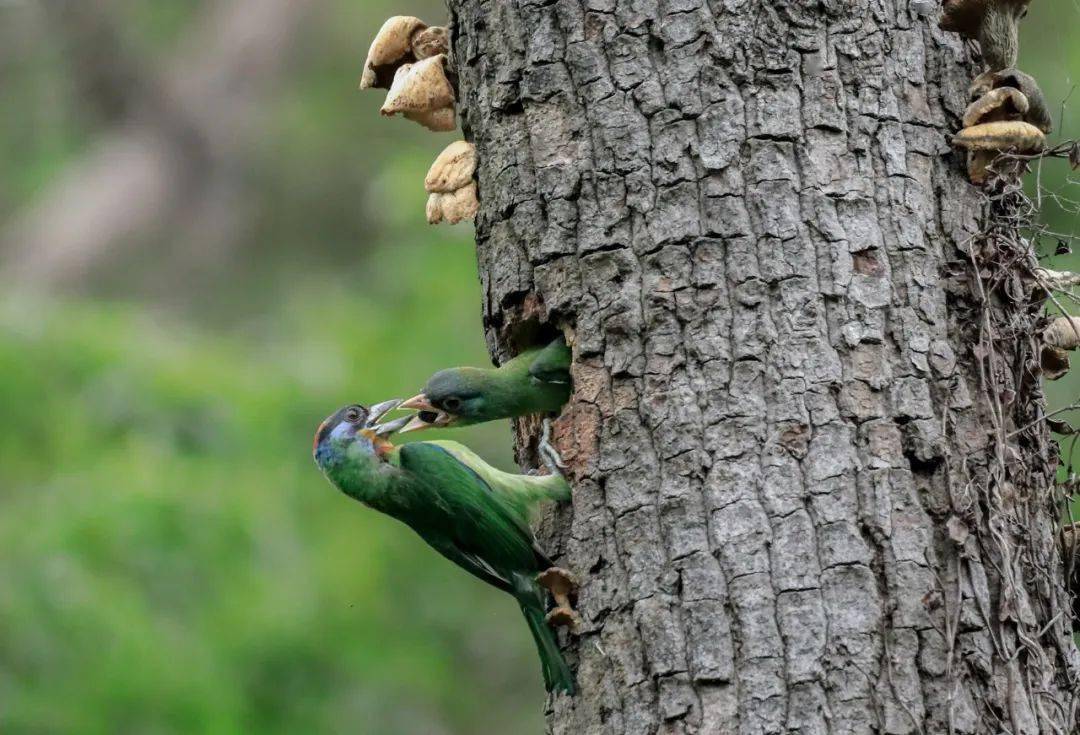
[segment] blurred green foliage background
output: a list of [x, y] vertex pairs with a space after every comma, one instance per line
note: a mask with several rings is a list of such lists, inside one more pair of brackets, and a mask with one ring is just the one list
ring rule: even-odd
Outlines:
[[[367, 43], [386, 16], [407, 11], [439, 23], [446, 9], [432, 0], [401, 6], [370, 0], [153, 0], [0, 0], [0, 587], [0, 733], [516, 733], [541, 732], [544, 695], [531, 642], [512, 601], [452, 568], [403, 528], [350, 502], [321, 479], [310, 458], [310, 439], [319, 421], [343, 403], [410, 395], [435, 368], [486, 361], [480, 327], [481, 296], [469, 228], [427, 228], [422, 178], [438, 150], [455, 138], [377, 115], [382, 95], [354, 93]], [[1040, 79], [1055, 105], [1068, 98], [1064, 129], [1077, 133], [1079, 48], [1069, 37], [1080, 13], [1073, 1], [1039, 0], [1026, 24], [1023, 67]], [[456, 435], [505, 468], [512, 466], [508, 425], [467, 429]], [[1074, 211], [1048, 197], [1045, 214], [1054, 231], [1075, 234]], [[1041, 178], [1048, 191], [1068, 195], [1065, 165], [1054, 161]], [[1078, 372], [1052, 387], [1053, 404], [1073, 402], [1080, 386]], [[114, 226], [137, 206], [151, 213], [134, 226]], [[182, 141], [155, 160], [157, 135]], [[180, 126], [169, 110], [190, 110], [191, 120]], [[123, 147], [151, 129], [146, 147]], [[1058, 265], [1080, 269], [1068, 255]], [[214, 15], [232, 5], [236, 17]]]

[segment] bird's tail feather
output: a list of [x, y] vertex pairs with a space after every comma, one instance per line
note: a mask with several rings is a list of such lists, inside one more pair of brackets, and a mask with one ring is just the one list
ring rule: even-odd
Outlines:
[[575, 690], [574, 678], [559, 648], [552, 632], [546, 623], [543, 610], [530, 605], [522, 605], [522, 610], [534, 639], [541, 661], [544, 680], [547, 691], [561, 691], [573, 695]]

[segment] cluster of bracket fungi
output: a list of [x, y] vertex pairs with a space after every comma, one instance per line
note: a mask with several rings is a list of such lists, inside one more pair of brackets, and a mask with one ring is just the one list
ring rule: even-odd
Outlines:
[[[971, 102], [963, 116], [963, 128], [953, 139], [953, 145], [968, 151], [968, 175], [972, 183], [981, 186], [989, 182], [994, 161], [1003, 153], [1035, 155], [1043, 150], [1046, 134], [1052, 131], [1052, 123], [1043, 94], [1034, 78], [1016, 68], [1019, 52], [1019, 23], [1026, 14], [1030, 0], [944, 0], [940, 28], [978, 42], [987, 69], [975, 79], [969, 88]], [[1020, 161], [1014, 163], [1013, 173], [1020, 173], [1027, 165]]]
[[[401, 115], [434, 132], [450, 132], [457, 128], [455, 78], [449, 60], [449, 33], [445, 27], [429, 26], [419, 19], [411, 16], [394, 16], [386, 21], [371, 44], [364, 67], [360, 89], [376, 88], [389, 90], [380, 113], [386, 116]], [[478, 209], [477, 187], [474, 178], [476, 167], [476, 147], [465, 141], [458, 141], [449, 145], [435, 161], [426, 177], [425, 186], [428, 193], [427, 219], [430, 224], [446, 223], [453, 224], [473, 219]]]

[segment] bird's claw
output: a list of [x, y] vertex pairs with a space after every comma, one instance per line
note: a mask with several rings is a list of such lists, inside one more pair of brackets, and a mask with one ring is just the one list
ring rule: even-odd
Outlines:
[[569, 596], [577, 591], [578, 583], [576, 579], [568, 570], [556, 567], [552, 567], [537, 575], [537, 582], [548, 590], [554, 599], [556, 607], [549, 612], [544, 620], [553, 627], [567, 627], [573, 632], [577, 632], [581, 624], [580, 615], [574, 610]]
[[542, 461], [552, 474], [562, 475], [567, 466], [551, 442], [552, 428], [552, 421], [548, 418], [544, 418], [542, 425], [542, 435], [537, 450]]

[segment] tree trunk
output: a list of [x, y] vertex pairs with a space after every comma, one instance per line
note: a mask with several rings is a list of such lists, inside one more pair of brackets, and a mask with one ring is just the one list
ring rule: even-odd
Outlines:
[[[978, 66], [957, 39], [936, 29], [936, 4], [891, 0], [803, 3], [729, 0], [449, 0], [464, 131], [480, 150], [477, 238], [487, 336], [494, 356], [505, 359], [538, 323], [565, 330], [573, 342], [575, 394], [555, 430], [575, 488], [574, 502], [544, 523], [541, 541], [581, 578], [582, 634], [566, 641], [581, 691], [551, 701], [550, 730], [569, 735], [640, 733], [1075, 733], [1078, 666], [1059, 550], [1060, 500], [1053, 486], [1057, 455], [1047, 432], [1032, 337], [1041, 311], [1023, 271], [1035, 261], [1015, 231], [989, 229], [1009, 203], [990, 205], [967, 180], [949, 145]], [[521, 449], [535, 439], [535, 426], [521, 425]]]

